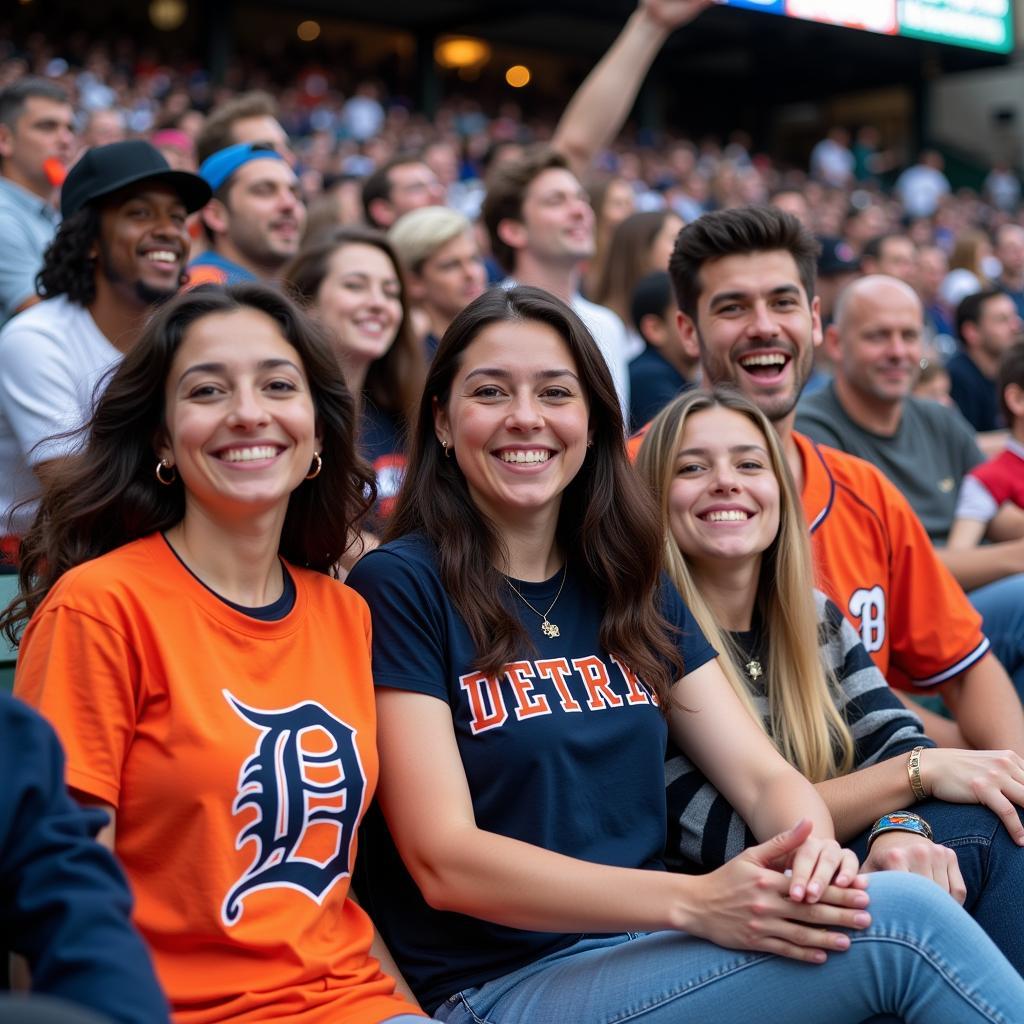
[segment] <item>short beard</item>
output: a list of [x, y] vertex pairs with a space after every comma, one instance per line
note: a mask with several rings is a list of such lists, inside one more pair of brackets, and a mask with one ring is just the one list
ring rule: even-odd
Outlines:
[[132, 280], [116, 272], [112, 266], [108, 247], [101, 238], [99, 242], [100, 258], [97, 265], [97, 272], [102, 274], [111, 285], [126, 285], [133, 291], [140, 304], [146, 307], [153, 307], [161, 305], [176, 295], [182, 284], [183, 274], [179, 274], [177, 285], [170, 289], [158, 288], [150, 285], [140, 279]]

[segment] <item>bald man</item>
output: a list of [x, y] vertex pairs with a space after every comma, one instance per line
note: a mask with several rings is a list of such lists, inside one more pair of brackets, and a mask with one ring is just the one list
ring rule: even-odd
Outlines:
[[958, 488], [967, 471], [983, 460], [970, 427], [954, 409], [910, 395], [920, 366], [923, 338], [923, 311], [918, 295], [910, 286], [894, 278], [876, 274], [856, 280], [839, 297], [834, 324], [826, 331], [824, 343], [835, 365], [835, 380], [827, 388], [800, 401], [795, 426], [814, 440], [865, 459], [880, 469], [903, 493], [923, 523], [939, 554], [983, 617], [986, 634], [1018, 689], [1024, 695], [1024, 538], [962, 552], [942, 548], [952, 524]]

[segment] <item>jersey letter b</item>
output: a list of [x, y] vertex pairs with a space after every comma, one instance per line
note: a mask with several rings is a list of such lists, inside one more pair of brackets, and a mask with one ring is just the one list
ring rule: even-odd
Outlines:
[[851, 596], [849, 603], [850, 614], [860, 621], [861, 642], [869, 653], [880, 650], [885, 642], [886, 620], [885, 594], [881, 586], [876, 585], [868, 589], [862, 588], [855, 591]]

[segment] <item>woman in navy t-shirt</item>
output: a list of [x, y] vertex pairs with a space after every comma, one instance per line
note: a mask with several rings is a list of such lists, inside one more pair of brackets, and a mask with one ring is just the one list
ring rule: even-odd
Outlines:
[[358, 401], [360, 416], [358, 441], [360, 452], [374, 470], [378, 495], [372, 524], [376, 529], [389, 514], [406, 468], [404, 439], [407, 416], [416, 408], [425, 372], [425, 357], [412, 328], [411, 315], [397, 258], [385, 236], [377, 230], [349, 226], [306, 243], [284, 273], [286, 282], [327, 332], [349, 388]]
[[[830, 816], [812, 786], [784, 762], [735, 696], [692, 617], [660, 572], [661, 537], [655, 509], [627, 463], [621, 416], [608, 369], [584, 326], [565, 304], [535, 288], [485, 292], [455, 319], [439, 345], [422, 399], [405, 483], [388, 527], [388, 542], [359, 561], [347, 580], [371, 605], [381, 764], [380, 816], [363, 831], [362, 899], [423, 1006], [442, 1020], [499, 1024], [633, 1021], [819, 1021], [826, 1002], [833, 1022], [854, 1024], [873, 1013], [899, 1012], [908, 1020], [989, 1020], [992, 1007], [1008, 1020], [1024, 995], [1024, 983], [969, 918], [931, 882], [909, 876], [872, 878], [871, 913], [853, 855], [835, 843]], [[705, 877], [680, 876], [660, 869], [666, 822], [662, 760], [669, 734], [728, 798], [762, 842]]]

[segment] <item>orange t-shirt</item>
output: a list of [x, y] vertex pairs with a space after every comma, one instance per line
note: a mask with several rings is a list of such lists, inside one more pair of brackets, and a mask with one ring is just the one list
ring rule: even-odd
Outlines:
[[906, 500], [876, 467], [859, 458], [816, 443], [794, 431], [793, 435], [805, 469], [802, 503], [810, 529], [818, 583], [859, 631], [863, 643], [891, 685], [911, 691], [936, 686], [959, 674], [988, 653], [989, 643], [981, 630], [981, 618], [949, 571], [938, 558], [925, 530]]
[[279, 621], [262, 621], [228, 606], [192, 576], [157, 533], [66, 572], [39, 608], [24, 634], [16, 677], [16, 692], [53, 722], [66, 749], [68, 786], [117, 808], [115, 848], [133, 886], [136, 922], [147, 941], [178, 1024], [277, 1020], [306, 1024], [371, 1024], [413, 1011], [369, 954], [373, 925], [347, 894], [356, 852], [356, 829], [372, 798], [378, 773], [368, 611], [363, 600], [346, 586], [319, 574], [289, 566], [297, 590], [293, 609]]

